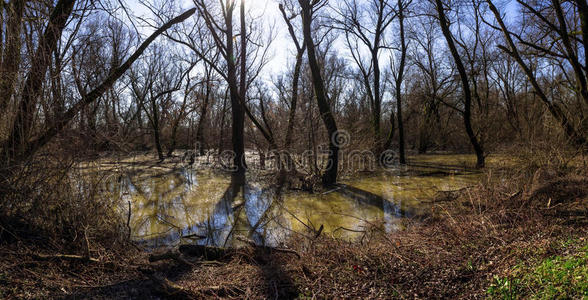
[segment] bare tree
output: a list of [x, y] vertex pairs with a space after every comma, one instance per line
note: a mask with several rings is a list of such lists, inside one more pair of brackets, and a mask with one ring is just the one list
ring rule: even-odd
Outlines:
[[412, 49], [410, 57], [410, 61], [414, 64], [419, 72], [417, 77], [423, 82], [417, 87], [420, 91], [418, 93], [421, 99], [412, 104], [420, 103], [419, 110], [419, 116], [420, 122], [418, 128], [418, 152], [422, 154], [427, 152], [432, 143], [431, 139], [439, 129], [442, 129], [441, 122], [440, 105], [447, 102], [446, 100], [454, 89], [452, 84], [453, 72], [452, 66], [445, 61], [448, 53], [437, 41], [439, 37], [438, 26], [431, 20], [422, 18], [417, 20], [410, 31], [410, 39], [416, 45]]
[[472, 103], [472, 94], [470, 86], [470, 81], [466, 70], [456, 46], [455, 45], [453, 34], [449, 28], [449, 24], [445, 12], [445, 6], [441, 0], [435, 0], [435, 7], [436, 7], [439, 19], [439, 23], [444, 36], [458, 71], [463, 90], [464, 103], [464, 107], [461, 112], [463, 116], [464, 125], [469, 138], [476, 154], [477, 161], [476, 163], [476, 167], [483, 168], [485, 159], [484, 152], [472, 127], [471, 111]]
[[[361, 79], [363, 83], [369, 99], [372, 115], [372, 125], [374, 134], [375, 148], [378, 152], [382, 151], [383, 143], [381, 133], [381, 116], [383, 91], [381, 88], [381, 67], [379, 57], [383, 49], [388, 47], [385, 42], [385, 37], [386, 31], [394, 19], [396, 15], [391, 1], [385, 0], [371, 0], [365, 8], [364, 3], [356, 0], [346, 0], [341, 3], [342, 7], [338, 10], [338, 14], [333, 20], [335, 27], [343, 31], [348, 48], [354, 61], [358, 67], [361, 75]], [[367, 61], [363, 58], [361, 45], [366, 48], [369, 55]], [[388, 141], [385, 146], [389, 147]]]
[[[169, 56], [165, 56], [163, 47], [159, 44], [158, 47], [154, 47], [149, 56], [148, 61], [138, 66], [138, 71], [132, 73], [131, 80], [132, 91], [137, 103], [144, 112], [148, 119], [148, 122], [151, 127], [155, 145], [159, 159], [163, 161], [165, 157], [163, 151], [161, 137], [161, 133], [163, 126], [163, 117], [171, 109], [173, 94], [181, 89], [184, 79], [188, 74], [191, 68], [182, 71], [180, 66], [172, 64]], [[177, 123], [183, 117], [186, 105], [187, 95], [183, 102], [180, 113], [175, 118]], [[172, 144], [169, 150], [172, 152], [175, 147], [175, 131], [178, 125], [172, 124]]]
[[[400, 57], [397, 70], [393, 70], [393, 76], [395, 80], [395, 92], [397, 107], [397, 111], [396, 113], [398, 122], [399, 142], [399, 162], [402, 164], [406, 164], [405, 151], [405, 144], [403, 119], [402, 110], [402, 86], [404, 78], [404, 74], [406, 65], [407, 49], [407, 44], [405, 32], [405, 26], [406, 10], [411, 1], [398, 0], [397, 5], [397, 9], [399, 28]], [[390, 140], [388, 140], [386, 148], [389, 147]], [[393, 135], [389, 135], [390, 138]]]
[[150, 44], [161, 34], [172, 26], [185, 20], [194, 13], [195, 9], [189, 10], [165, 23], [145, 40], [123, 63], [115, 67], [103, 81], [88, 93], [81, 96], [81, 100], [70, 107], [62, 116], [36, 137], [30, 140], [34, 109], [42, 88], [46, 72], [50, 62], [49, 58], [56, 49], [57, 42], [60, 38], [75, 4], [76, 1], [60, 0], [54, 8], [50, 16], [43, 35], [39, 39], [37, 48], [31, 62], [31, 68], [27, 73], [23, 89], [23, 93], [9, 137], [3, 146], [3, 156], [9, 164], [28, 159], [37, 151], [46, 144], [68, 124], [82, 109], [102, 96], [129, 68], [141, 55]]
[[[300, 76], [304, 52], [306, 51], [306, 39], [301, 44], [296, 35], [292, 21], [296, 16], [295, 14], [288, 16], [283, 4], [279, 4], [279, 8], [283, 18], [288, 28], [289, 34], [296, 48], [296, 59], [292, 79], [290, 107], [287, 130], [284, 142], [284, 149], [290, 148], [292, 141], [292, 137], [298, 99], [298, 95]], [[293, 5], [289, 3], [288, 7], [293, 11]]]
[[[239, 12], [240, 24], [238, 34], [234, 33], [234, 17], [237, 4], [235, 0], [221, 1], [215, 5], [209, 1], [201, 0], [195, 0], [198, 17], [197, 22], [190, 28], [186, 28], [183, 33], [179, 33], [167, 35], [171, 40], [186, 46], [213, 69], [226, 81], [231, 102], [232, 122], [232, 140], [234, 156], [233, 161], [236, 172], [244, 172], [246, 168], [244, 134], [245, 114], [252, 117], [246, 106], [247, 92], [251, 83], [259, 74], [266, 61], [266, 52], [259, 53], [262, 47], [258, 44], [248, 42], [258, 40], [260, 35], [253, 36], [259, 32], [252, 32], [254, 22], [246, 23], [247, 16], [245, 2], [241, 0]], [[223, 59], [224, 64], [220, 65], [211, 60], [210, 51], [215, 47]], [[198, 42], [206, 40], [206, 36], [210, 36], [213, 41], [212, 45], [207, 43], [203, 44]], [[239, 45], [234, 45], [237, 35], [240, 39]]]
[[[190, 75], [191, 71], [197, 63], [192, 63], [184, 73], [186, 78], [184, 86], [182, 100], [178, 107], [172, 110], [170, 114], [170, 119], [172, 119], [171, 129], [170, 144], [167, 153], [167, 157], [172, 157], [177, 145], [177, 134], [181, 124], [191, 112], [195, 109], [193, 103], [188, 102], [194, 95], [194, 91], [198, 83], [194, 83]], [[204, 102], [208, 101], [208, 99], [204, 99]], [[209, 105], [207, 103], [202, 105]], [[203, 82], [206, 84], [206, 81]]]
[[445, 7], [441, 0], [435, 0], [435, 6], [437, 11], [440, 24], [443, 34], [446, 40], [452, 56], [455, 62], [461, 80], [463, 91], [462, 89], [464, 100], [464, 107], [461, 112], [463, 117], [465, 129], [476, 154], [477, 160], [476, 166], [481, 169], [485, 164], [485, 158], [483, 149], [476, 136], [472, 128], [471, 119], [472, 94], [468, 74], [455, 44], [454, 38], [449, 26], [449, 24], [445, 12]]
[[[514, 33], [508, 30], [504, 22], [500, 13], [491, 0], [486, 1], [498, 24], [499, 28], [503, 33], [507, 46], [497, 46], [514, 58], [527, 77], [539, 99], [545, 104], [550, 113], [559, 123], [568, 137], [571, 144], [578, 149], [586, 151], [587, 140], [582, 130], [576, 127], [566, 114], [564, 109], [561, 105], [554, 101], [549, 99], [546, 93], [538, 82], [536, 75], [533, 71], [531, 66], [525, 61], [519, 49], [513, 39]], [[564, 49], [564, 53], [558, 53], [543, 47], [538, 43], [524, 41], [522, 37], [518, 36], [519, 41], [526, 46], [543, 53], [543, 55], [549, 55], [558, 58], [564, 58], [572, 65], [576, 76], [577, 88], [585, 103], [588, 103], [588, 98], [585, 97], [586, 85], [585, 73], [586, 67], [581, 65], [575, 52], [575, 48], [570, 45], [571, 41], [566, 28], [566, 22], [562, 15], [560, 3], [556, 0], [551, 1], [559, 22], [559, 26], [550, 21], [540, 12], [531, 5], [521, 1], [517, 1], [535, 16], [543, 22], [556, 33], [558, 34]], [[585, 1], [578, 1], [580, 7], [584, 4], [585, 6]]]
[[329, 154], [327, 167], [322, 179], [324, 185], [331, 185], [336, 183], [338, 170], [339, 146], [336, 141], [337, 139], [338, 131], [335, 119], [332, 113], [327, 93], [317, 58], [317, 53], [312, 34], [312, 24], [317, 12], [320, 8], [325, 6], [326, 1], [321, 1], [299, 0], [300, 5], [304, 39], [307, 45], [308, 59], [313, 81], [314, 90], [320, 114], [329, 136]]
[[[207, 119], [209, 108], [210, 103], [213, 95], [213, 90], [216, 81], [214, 77], [213, 70], [208, 64], [204, 64], [204, 79], [201, 90], [198, 96], [201, 98], [202, 102], [200, 107], [198, 124], [197, 127], [196, 138], [199, 148], [199, 154], [203, 155], [207, 147], [207, 143], [205, 139], [205, 127], [207, 123]], [[218, 55], [211, 57], [211, 61], [216, 61], [218, 56]]]

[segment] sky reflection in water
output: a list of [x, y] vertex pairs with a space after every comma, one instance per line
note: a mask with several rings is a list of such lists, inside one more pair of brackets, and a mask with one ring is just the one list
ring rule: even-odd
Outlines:
[[438, 190], [455, 190], [475, 183], [479, 178], [477, 174], [441, 175], [430, 170], [408, 175], [404, 172], [386, 173], [345, 182], [333, 191], [322, 194], [311, 194], [299, 192], [285, 191], [279, 200], [276, 190], [237, 176], [220, 175], [210, 171], [186, 169], [150, 176], [123, 176], [109, 183], [110, 192], [122, 199], [123, 203], [131, 202], [131, 222], [132, 238], [150, 247], [168, 246], [183, 243], [194, 243], [221, 246], [228, 246], [237, 242], [235, 236], [241, 236], [252, 239], [258, 244], [277, 245], [287, 240], [290, 235], [297, 233], [311, 235], [309, 227], [316, 230], [323, 224], [325, 233], [342, 238], [358, 238], [367, 222], [383, 221], [385, 231], [399, 230], [401, 218], [426, 214], [431, 208], [430, 200]]

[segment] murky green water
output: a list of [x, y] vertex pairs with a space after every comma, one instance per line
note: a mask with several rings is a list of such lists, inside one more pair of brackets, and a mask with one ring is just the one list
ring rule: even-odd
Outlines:
[[302, 192], [283, 191], [279, 197], [275, 189], [242, 177], [219, 174], [209, 170], [197, 170], [185, 168], [164, 172], [152, 171], [110, 178], [107, 184], [109, 192], [113, 197], [120, 197], [124, 208], [129, 201], [131, 205], [131, 237], [151, 247], [184, 243], [195, 243], [222, 246], [230, 245], [236, 242], [235, 236], [244, 236], [262, 244], [277, 245], [287, 240], [289, 236], [296, 234], [312, 235], [323, 225], [323, 234], [330, 234], [342, 238], [360, 238], [367, 225], [376, 223], [381, 224], [386, 231], [399, 230], [402, 218], [416, 218], [426, 215], [431, 209], [431, 201], [437, 191], [457, 189], [477, 183], [480, 175], [463, 169], [458, 165], [447, 165], [432, 164], [428, 161], [412, 161], [414, 166], [345, 181], [338, 187], [328, 192], [311, 194]]

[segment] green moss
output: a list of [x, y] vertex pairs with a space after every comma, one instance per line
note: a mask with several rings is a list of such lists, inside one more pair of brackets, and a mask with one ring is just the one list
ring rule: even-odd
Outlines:
[[[496, 276], [487, 291], [490, 298], [497, 299], [517, 299], [521, 298], [542, 299], [588, 299], [588, 243], [582, 242], [574, 253], [563, 256], [554, 256], [550, 257], [530, 266], [519, 265], [514, 268], [512, 272], [513, 276], [503, 278]], [[577, 246], [578, 240], [564, 243], [564, 245], [573, 248], [574, 242]]]

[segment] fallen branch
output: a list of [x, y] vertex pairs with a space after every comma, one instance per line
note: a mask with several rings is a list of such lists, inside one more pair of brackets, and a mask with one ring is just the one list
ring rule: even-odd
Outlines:
[[180, 238], [186, 238], [193, 239], [191, 238], [198, 239], [206, 239], [207, 237], [202, 235], [194, 234], [190, 234], [188, 235], [183, 236]]
[[252, 247], [257, 249], [261, 249], [267, 251], [273, 251], [277, 252], [293, 254], [297, 256], [300, 260], [301, 256], [294, 250], [290, 249], [273, 247], [265, 246], [261, 246], [256, 244], [252, 241], [242, 237], [238, 236], [237, 235], [236, 239], [245, 243], [246, 243]]
[[321, 234], [324, 228], [323, 224], [322, 223], [319, 229], [316, 233], [314, 238], [317, 239]]
[[53, 255], [33, 254], [32, 257], [37, 260], [41, 260], [43, 261], [57, 259], [74, 261], [78, 261], [99, 262], [99, 260], [94, 258], [83, 256], [77, 255], [59, 254]]
[[149, 262], [156, 262], [158, 261], [171, 259], [176, 261], [183, 265], [189, 266], [190, 267], [194, 267], [194, 264], [181, 257], [179, 253], [171, 252], [173, 251], [168, 251], [168, 252], [160, 254], [151, 254], [149, 257]]
[[[207, 260], [218, 260], [232, 256], [241, 253], [235, 248], [226, 248], [210, 246], [196, 245], [181, 245], [178, 250], [183, 254], [188, 256], [201, 257], [205, 258]], [[261, 246], [254, 243], [254, 242], [242, 237], [237, 236], [236, 239], [245, 243], [255, 249], [261, 249], [265, 251], [273, 251], [277, 252], [293, 254], [300, 258], [302, 257], [295, 251], [290, 249], [270, 247], [268, 246]]]

